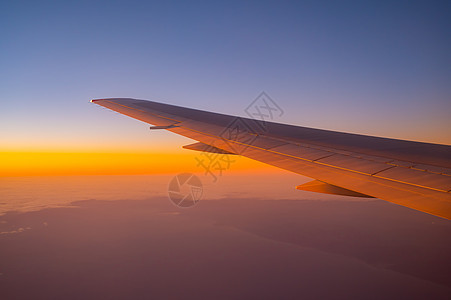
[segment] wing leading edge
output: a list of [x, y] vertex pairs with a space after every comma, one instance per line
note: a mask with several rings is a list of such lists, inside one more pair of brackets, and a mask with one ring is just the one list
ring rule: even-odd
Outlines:
[[337, 132], [255, 120], [187, 108], [150, 101], [125, 98], [94, 99], [92, 102], [120, 113], [153, 125], [152, 129], [165, 129], [200, 142], [185, 148], [203, 151], [213, 149], [226, 153], [237, 154], [316, 179], [314, 186], [317, 192], [328, 192], [335, 191], [353, 196], [368, 196], [378, 198], [451, 220], [451, 146], [400, 140]]

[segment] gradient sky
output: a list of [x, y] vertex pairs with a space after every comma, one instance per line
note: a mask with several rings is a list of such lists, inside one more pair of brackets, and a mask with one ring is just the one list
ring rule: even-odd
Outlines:
[[218, 1], [137, 1], [3, 1], [0, 5], [0, 63], [0, 151], [168, 151], [184, 151], [179, 147], [191, 141], [167, 132], [149, 132], [146, 124], [105, 110], [88, 102], [91, 98], [126, 97], [145, 99], [235, 115], [244, 115], [244, 108], [264, 90], [286, 111], [278, 122], [342, 131], [447, 144], [451, 144], [451, 25], [449, 1], [290, 1]]

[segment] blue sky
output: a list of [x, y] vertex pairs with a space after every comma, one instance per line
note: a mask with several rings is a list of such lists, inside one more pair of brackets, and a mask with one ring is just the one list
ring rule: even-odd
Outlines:
[[5, 1], [0, 4], [0, 96], [2, 107], [0, 114], [0, 150], [37, 150], [60, 149], [66, 150], [143, 149], [155, 150], [180, 146], [187, 142], [184, 138], [163, 132], [149, 133], [145, 124], [101, 109], [88, 101], [93, 98], [130, 97], [152, 100], [218, 112], [241, 115], [248, 104], [264, 90], [286, 111], [278, 122], [349, 132], [451, 144], [451, 37], [450, 4], [446, 1], [254, 1], [189, 1], [75, 1]]

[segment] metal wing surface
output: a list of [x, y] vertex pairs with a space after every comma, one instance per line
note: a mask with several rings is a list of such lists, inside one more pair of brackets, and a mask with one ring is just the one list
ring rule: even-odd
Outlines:
[[153, 125], [155, 129], [165, 129], [199, 142], [186, 147], [187, 149], [240, 155], [315, 179], [311, 182], [297, 187], [298, 189], [328, 193], [362, 197], [374, 197], [451, 220], [451, 146], [392, 139], [316, 129], [238, 117], [171, 105], [150, 101], [125, 98], [94, 99], [92, 102], [120, 113]]

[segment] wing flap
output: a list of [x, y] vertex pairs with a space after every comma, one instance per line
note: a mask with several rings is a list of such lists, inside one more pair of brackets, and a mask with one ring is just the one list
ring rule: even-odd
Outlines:
[[427, 171], [439, 174], [448, 175], [446, 176], [451, 176], [451, 169], [446, 168], [442, 167], [433, 166], [420, 164], [415, 164], [412, 168], [424, 171]]
[[291, 144], [285, 144], [285, 145], [277, 147], [271, 150], [275, 152], [282, 153], [292, 156], [297, 157], [301, 157], [306, 160], [311, 161], [317, 160], [334, 154], [333, 152], [322, 150], [312, 148], [303, 146], [299, 146]]
[[403, 182], [407, 184], [411, 184], [428, 188], [433, 189], [440, 191], [447, 192], [451, 190], [451, 176], [449, 176], [431, 173], [426, 171], [416, 170], [408, 168], [398, 167], [394, 167], [389, 169], [388, 169], [381, 172], [376, 175], [377, 177], [392, 180]]
[[390, 166], [384, 163], [377, 162], [355, 157], [341, 154], [336, 154], [317, 160], [317, 162], [320, 163], [336, 167], [354, 171], [369, 175], [371, 175], [380, 172], [389, 168], [394, 168], [394, 166]]

